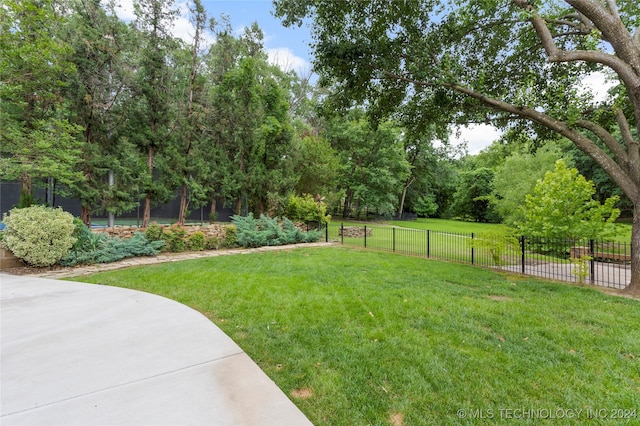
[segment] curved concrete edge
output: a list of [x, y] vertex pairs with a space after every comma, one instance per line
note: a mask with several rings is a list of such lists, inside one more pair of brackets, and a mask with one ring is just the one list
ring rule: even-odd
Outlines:
[[202, 314], [177, 302], [147, 293], [115, 287], [0, 274], [0, 332], [1, 344], [0, 397], [1, 401], [0, 422], [4, 425], [30, 424], [187, 425], [311, 425], [309, 421], [264, 372], [227, 336]]

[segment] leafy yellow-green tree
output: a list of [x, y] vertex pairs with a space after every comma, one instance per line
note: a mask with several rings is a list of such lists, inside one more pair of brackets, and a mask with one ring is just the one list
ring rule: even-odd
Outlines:
[[542, 180], [538, 181], [532, 193], [526, 196], [523, 215], [524, 221], [516, 225], [520, 233], [527, 236], [566, 240], [589, 239], [601, 239], [612, 235], [616, 233], [615, 222], [620, 212], [615, 206], [620, 197], [615, 196], [608, 198], [603, 204], [592, 198], [596, 191], [593, 182], [587, 180], [574, 168], [568, 168], [562, 159], [555, 162], [555, 170], [547, 172]]

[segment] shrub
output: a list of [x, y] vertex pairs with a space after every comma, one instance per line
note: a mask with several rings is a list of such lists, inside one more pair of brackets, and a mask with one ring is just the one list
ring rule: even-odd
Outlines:
[[188, 237], [188, 245], [191, 250], [196, 251], [201, 251], [205, 249], [206, 245], [206, 237], [204, 233], [200, 231], [197, 231]]
[[175, 224], [165, 230], [162, 238], [166, 244], [166, 249], [171, 252], [183, 252], [187, 249], [188, 243], [188, 238], [186, 230], [179, 225]]
[[165, 240], [163, 239], [164, 233], [164, 228], [157, 224], [157, 222], [153, 222], [145, 231], [144, 234], [148, 241], [156, 241]]
[[220, 245], [220, 242], [217, 237], [213, 236], [212, 237], [206, 238], [205, 245], [205, 249], [209, 250], [218, 249]]
[[221, 246], [225, 248], [233, 248], [238, 247], [237, 230], [236, 226], [232, 225], [228, 225], [224, 227], [224, 234], [220, 243]]
[[286, 215], [289, 219], [306, 223], [311, 223], [326, 224], [330, 220], [331, 216], [326, 214], [326, 205], [321, 201], [316, 201], [312, 196], [307, 194], [303, 197], [292, 195], [288, 198], [286, 209]]
[[588, 255], [583, 255], [579, 257], [581, 258], [572, 259], [572, 263], [574, 264], [574, 268], [572, 270], [572, 274], [576, 275], [579, 284], [584, 285], [586, 278], [590, 273], [590, 263], [594, 258]]
[[141, 256], [153, 256], [158, 254], [164, 245], [164, 241], [149, 241], [143, 233], [137, 232], [131, 238], [123, 239], [116, 237], [110, 237], [105, 234], [92, 234], [94, 240], [91, 244], [82, 246], [79, 251], [74, 251], [60, 261], [60, 264], [67, 266], [73, 266], [79, 264], [109, 263], [126, 258]]
[[41, 267], [53, 265], [69, 253], [77, 239], [73, 235], [76, 229], [73, 216], [59, 208], [55, 209], [43, 206], [34, 206], [20, 209], [14, 208], [4, 218], [5, 227], [3, 243], [15, 256], [29, 264], [37, 267]]
[[315, 230], [304, 232], [297, 227], [289, 219], [285, 218], [281, 221], [276, 218], [271, 218], [262, 214], [258, 220], [250, 213], [247, 217], [233, 216], [232, 219], [237, 228], [237, 242], [244, 247], [258, 247], [270, 245], [272, 246], [317, 241], [320, 237], [320, 231]]

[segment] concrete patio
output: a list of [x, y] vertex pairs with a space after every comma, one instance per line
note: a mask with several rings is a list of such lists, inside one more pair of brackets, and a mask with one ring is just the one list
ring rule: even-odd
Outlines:
[[151, 294], [119, 288], [23, 276], [0, 274], [1, 368], [0, 397], [1, 401], [0, 420], [1, 425], [245, 425], [311, 425], [309, 421], [288, 398], [232, 340], [202, 314], [174, 301]]

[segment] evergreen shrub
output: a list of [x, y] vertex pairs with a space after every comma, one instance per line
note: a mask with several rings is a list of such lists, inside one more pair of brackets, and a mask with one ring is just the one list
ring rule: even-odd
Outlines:
[[165, 239], [163, 239], [164, 233], [164, 229], [157, 222], [153, 222], [145, 231], [144, 233], [146, 238], [150, 241], [160, 241]]
[[252, 213], [245, 217], [235, 215], [231, 218], [237, 229], [237, 240], [240, 245], [244, 247], [250, 247], [273, 246], [299, 243], [314, 242], [320, 238], [322, 232], [315, 230], [304, 232], [300, 229], [290, 220], [286, 218], [279, 219], [261, 215], [259, 219], [254, 218]]
[[220, 246], [224, 248], [233, 248], [238, 247], [237, 230], [236, 225], [228, 225], [224, 227], [224, 234], [220, 242]]
[[74, 266], [80, 264], [85, 264], [108, 263], [127, 258], [141, 256], [153, 256], [158, 254], [165, 243], [161, 240], [151, 241], [146, 238], [145, 234], [138, 232], [128, 239], [115, 237], [110, 237], [106, 234], [97, 234], [90, 231], [81, 221], [77, 220], [76, 225], [75, 235], [78, 235], [78, 239], [69, 254], [58, 262], [64, 266]]
[[166, 250], [174, 253], [183, 252], [188, 249], [188, 237], [187, 232], [181, 225], [175, 224], [170, 227], [164, 230], [164, 233], [162, 237], [166, 244]]
[[73, 216], [59, 208], [51, 208], [44, 206], [33, 206], [25, 208], [14, 208], [5, 215], [3, 220], [6, 227], [4, 232], [3, 243], [16, 257], [33, 266], [40, 267], [51, 266], [68, 254], [76, 241], [74, 220]]
[[205, 234], [201, 231], [197, 231], [188, 237], [188, 245], [191, 250], [196, 251], [201, 251], [205, 250], [206, 246], [206, 238]]
[[216, 250], [220, 247], [220, 242], [217, 237], [213, 236], [206, 238], [205, 243], [205, 249], [210, 250]]
[[315, 200], [311, 195], [308, 194], [302, 197], [292, 195], [288, 198], [286, 208], [286, 217], [294, 221], [298, 221], [308, 223], [326, 224], [330, 220], [331, 216], [326, 213], [326, 206], [324, 202]]

